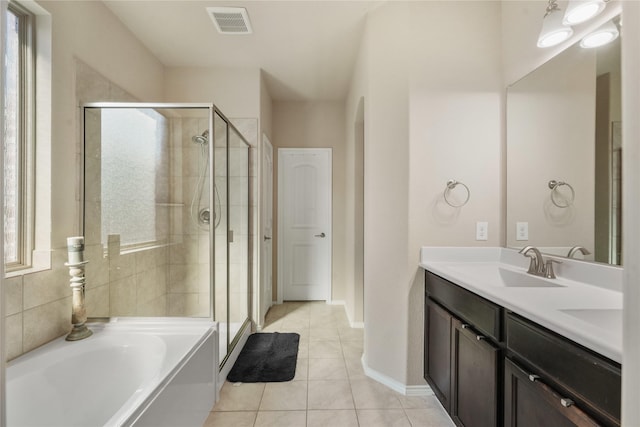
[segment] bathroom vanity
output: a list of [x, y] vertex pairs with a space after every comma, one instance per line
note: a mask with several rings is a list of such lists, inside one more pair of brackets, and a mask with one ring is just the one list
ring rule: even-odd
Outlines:
[[[425, 337], [424, 376], [438, 398], [458, 426], [615, 426], [620, 425], [622, 300], [620, 268], [565, 260], [557, 267], [558, 279], [541, 278], [526, 273], [528, 261], [514, 250], [499, 248], [423, 248], [420, 266], [425, 269]], [[607, 286], [597, 286], [594, 282], [604, 282]]]

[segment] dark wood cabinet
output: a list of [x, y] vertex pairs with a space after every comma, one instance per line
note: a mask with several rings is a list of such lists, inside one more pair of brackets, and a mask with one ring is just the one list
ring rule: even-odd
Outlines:
[[500, 404], [498, 392], [500, 381], [500, 350], [484, 335], [476, 331], [471, 325], [460, 320], [432, 299], [426, 298], [425, 335], [425, 378], [444, 407], [457, 425], [468, 427], [489, 427], [498, 425]]
[[575, 401], [576, 405], [599, 419], [604, 426], [620, 426], [621, 404], [621, 369], [619, 365], [539, 325], [509, 311], [506, 315], [505, 323], [506, 347], [511, 357], [540, 376], [543, 383], [561, 391]]
[[482, 333], [496, 342], [502, 341], [502, 330], [501, 326], [503, 309], [498, 305], [469, 291], [458, 286], [434, 274], [426, 272], [426, 293], [431, 299], [436, 301], [443, 306], [454, 315], [473, 325], [474, 329]]
[[432, 389], [446, 410], [451, 413], [451, 357], [452, 317], [447, 311], [431, 300], [427, 298], [426, 303], [425, 328], [426, 332], [425, 343], [425, 378], [430, 384]]
[[444, 407], [458, 426], [471, 427], [507, 426], [511, 427], [620, 426], [621, 380], [621, 365], [574, 342], [430, 272], [425, 273], [425, 378]]
[[499, 349], [485, 336], [474, 330], [472, 326], [453, 318], [452, 363], [452, 387], [453, 391], [451, 415], [456, 424], [468, 427], [483, 427], [499, 425], [499, 413], [500, 403], [499, 398], [501, 358]]
[[505, 358], [505, 426], [514, 427], [573, 427], [577, 426], [584, 427], [601, 425], [575, 405], [571, 399], [564, 397], [542, 381], [537, 375], [527, 372], [510, 360]]

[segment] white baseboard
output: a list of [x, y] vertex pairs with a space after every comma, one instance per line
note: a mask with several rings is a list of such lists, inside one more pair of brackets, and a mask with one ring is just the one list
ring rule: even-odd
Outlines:
[[342, 300], [327, 300], [327, 304], [330, 305], [341, 305], [345, 307], [345, 313], [350, 324], [351, 328], [363, 329], [364, 327], [364, 322], [355, 322], [350, 318], [349, 314], [346, 309], [346, 302]]
[[371, 368], [366, 363], [363, 355], [361, 361], [365, 374], [369, 377], [399, 393], [408, 396], [430, 396], [434, 395], [432, 389], [427, 385], [423, 385], [409, 386], [395, 380]]
[[410, 386], [406, 386], [405, 389], [406, 390], [405, 395], [408, 396], [433, 396], [434, 394], [433, 390], [429, 387], [431, 386], [424, 384], [426, 385]]

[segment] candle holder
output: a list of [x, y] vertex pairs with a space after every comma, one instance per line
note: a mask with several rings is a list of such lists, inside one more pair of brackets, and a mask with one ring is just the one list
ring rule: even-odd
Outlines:
[[68, 341], [74, 341], [83, 339], [92, 335], [92, 331], [88, 329], [86, 325], [87, 317], [85, 303], [85, 267], [88, 261], [84, 261], [83, 255], [84, 247], [84, 237], [72, 237], [68, 239], [69, 262], [64, 264], [69, 268], [70, 282], [70, 286], [72, 289], [72, 317], [71, 322], [73, 326], [71, 332], [64, 338]]

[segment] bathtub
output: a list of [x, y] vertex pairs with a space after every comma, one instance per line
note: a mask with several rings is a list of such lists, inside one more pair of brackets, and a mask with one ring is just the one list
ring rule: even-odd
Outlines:
[[106, 323], [88, 324], [94, 335], [81, 341], [68, 342], [60, 338], [14, 360], [7, 365], [7, 398], [7, 426], [62, 426], [66, 427], [119, 426], [202, 426], [216, 400], [218, 364], [218, 343], [215, 323], [196, 319], [144, 318], [115, 318]]

